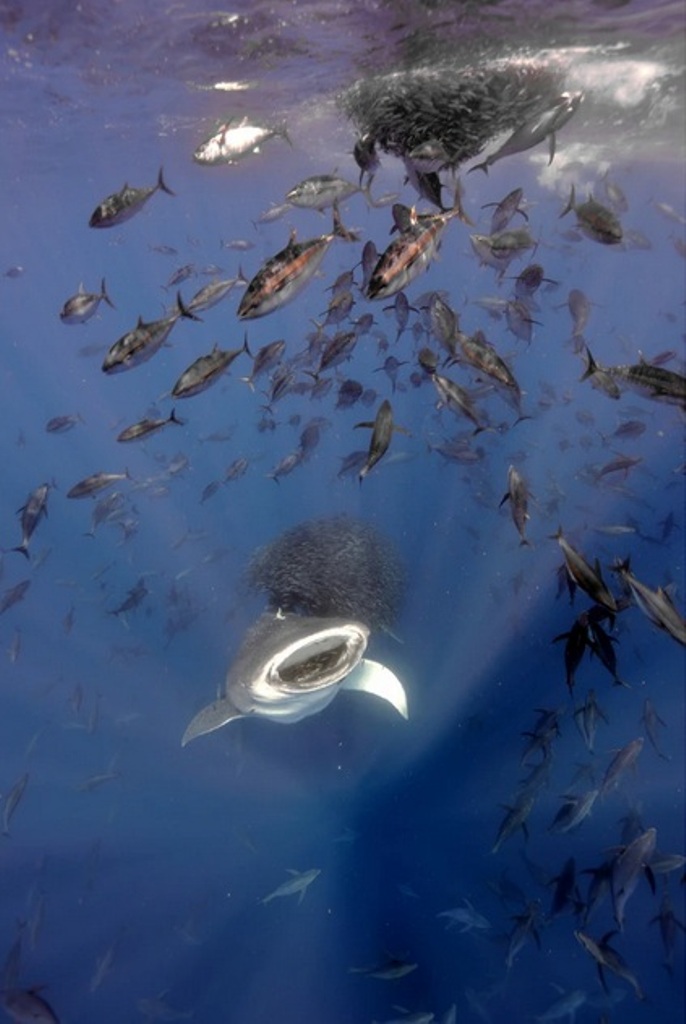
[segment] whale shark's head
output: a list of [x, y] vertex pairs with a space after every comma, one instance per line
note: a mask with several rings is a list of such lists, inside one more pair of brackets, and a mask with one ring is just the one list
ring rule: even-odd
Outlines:
[[249, 632], [227, 675], [224, 696], [200, 711], [189, 724], [182, 738], [182, 745], [199, 736], [215, 730], [240, 717], [257, 715], [285, 723], [293, 723], [322, 710], [334, 697], [340, 688], [355, 689], [377, 695], [390, 702], [403, 717], [407, 717], [407, 704], [403, 686], [391, 671], [378, 663], [363, 659], [369, 636], [369, 628], [362, 623], [339, 617], [314, 617], [279, 612], [264, 614]]

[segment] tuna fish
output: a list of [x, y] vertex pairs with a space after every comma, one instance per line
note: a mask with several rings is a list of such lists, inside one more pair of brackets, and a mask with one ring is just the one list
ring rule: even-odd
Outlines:
[[70, 499], [79, 499], [91, 496], [119, 481], [125, 479], [130, 479], [128, 471], [121, 473], [115, 473], [99, 472], [84, 478], [71, 487], [66, 496]]
[[6, 794], [4, 798], [4, 804], [2, 818], [2, 833], [5, 837], [10, 835], [9, 826], [12, 818], [17, 808], [21, 801], [27, 786], [29, 779], [28, 773], [24, 773], [14, 784]]
[[330, 233], [298, 243], [293, 231], [287, 246], [267, 261], [249, 283], [238, 307], [237, 316], [242, 319], [253, 319], [270, 313], [295, 297], [315, 273], [334, 238], [341, 238], [347, 241], [356, 240], [356, 236], [342, 226], [337, 205], [333, 206], [333, 225]]
[[23, 553], [27, 559], [29, 558], [28, 549], [29, 542], [39, 523], [43, 517], [47, 517], [47, 500], [51, 484], [45, 483], [40, 485], [29, 495], [25, 504], [19, 511], [21, 515], [22, 539], [21, 544], [11, 550]]
[[565, 802], [556, 815], [548, 830], [552, 833], [566, 833], [579, 826], [591, 812], [593, 806], [599, 794], [599, 790], [596, 788], [579, 795], [567, 795], [563, 797]]
[[321, 873], [321, 869], [311, 869], [303, 872], [299, 872], [293, 869], [288, 869], [288, 872], [291, 877], [266, 896], [260, 900], [263, 905], [269, 903], [272, 899], [298, 894], [298, 903], [301, 903], [307, 890], [312, 883]]
[[599, 563], [597, 559], [593, 568], [567, 541], [562, 532], [562, 527], [559, 527], [557, 533], [550, 538], [557, 540], [564, 554], [565, 564], [568, 575], [573, 584], [577, 585], [583, 590], [595, 601], [612, 612], [617, 612], [617, 605], [616, 600], [603, 581]]
[[133, 188], [126, 183], [118, 193], [110, 195], [99, 204], [90, 217], [89, 226], [96, 228], [106, 228], [118, 225], [128, 220], [141, 210], [155, 192], [162, 191], [172, 196], [176, 194], [165, 184], [162, 167], [160, 167], [157, 182], [153, 187]]
[[343, 201], [358, 192], [363, 190], [360, 185], [356, 185], [333, 174], [322, 174], [306, 178], [288, 191], [285, 198], [293, 206], [321, 211]]
[[617, 787], [620, 777], [631, 767], [635, 764], [643, 748], [644, 742], [643, 737], [638, 737], [617, 751], [605, 772], [600, 788], [600, 795], [603, 796]]
[[442, 234], [449, 221], [455, 217], [466, 219], [461, 204], [460, 191], [458, 186], [455, 191], [455, 201], [451, 210], [436, 214], [417, 214], [415, 210], [402, 206], [405, 225], [398, 238], [391, 243], [379, 258], [374, 268], [366, 290], [368, 299], [385, 299], [404, 289], [407, 285], [426, 269], [438, 250]]
[[587, 201], [580, 203], [576, 202], [574, 185], [572, 185], [569, 200], [559, 217], [563, 217], [572, 210], [576, 213], [578, 224], [582, 232], [591, 239], [600, 243], [611, 245], [621, 243], [623, 236], [623, 231], [620, 221], [614, 212], [597, 201], [590, 194]]
[[650, 828], [637, 837], [622, 850], [613, 860], [611, 872], [611, 890], [615, 920], [619, 929], [623, 930], [626, 905], [636, 886], [641, 873], [645, 872], [654, 894], [655, 882], [649, 863], [655, 851], [657, 834], [655, 828]]
[[106, 290], [105, 278], [102, 278], [100, 293], [86, 293], [81, 285], [77, 293], [66, 301], [60, 314], [61, 321], [66, 324], [82, 324], [86, 322], [94, 315], [103, 300], [112, 308], [115, 308]]
[[500, 507], [509, 499], [512, 518], [520, 537], [520, 545], [531, 546], [525, 535], [526, 524], [529, 518], [528, 509], [528, 489], [524, 480], [515, 467], [511, 465], [508, 470], [508, 489], [500, 503]]
[[607, 984], [604, 971], [608, 970], [629, 983], [633, 989], [638, 1000], [644, 1001], [646, 997], [634, 974], [630, 970], [621, 955], [609, 945], [609, 941], [616, 932], [611, 930], [599, 940], [595, 940], [585, 933], [579, 930], [574, 932], [575, 937], [582, 947], [592, 958], [596, 962], [601, 983], [606, 993], [608, 992]]
[[194, 396], [204, 391], [216, 382], [242, 352], [247, 351], [247, 337], [242, 347], [234, 350], [222, 350], [216, 345], [209, 354], [199, 357], [181, 374], [172, 389], [173, 398], [186, 398]]
[[196, 162], [205, 165], [232, 164], [251, 154], [258, 153], [262, 144], [273, 137], [280, 136], [290, 142], [285, 126], [268, 127], [252, 124], [247, 116], [234, 125], [231, 120], [220, 125], [218, 129], [195, 150], [192, 157]]
[[372, 422], [365, 421], [355, 424], [356, 428], [363, 427], [372, 429], [372, 433], [367, 458], [359, 473], [360, 484], [364, 478], [386, 453], [394, 430], [406, 432], [401, 428], [394, 425], [391, 403], [386, 398], [380, 405], [375, 418]]
[[102, 371], [107, 374], [116, 374], [137, 367], [152, 358], [167, 340], [172, 329], [180, 318], [196, 320], [200, 319], [185, 306], [179, 293], [177, 295], [177, 307], [172, 313], [156, 321], [144, 322], [140, 316], [135, 328], [124, 335], [111, 346], [102, 364]]
[[628, 588], [635, 603], [654, 625], [671, 636], [680, 644], [686, 645], [686, 622], [677, 609], [667, 591], [661, 587], [654, 591], [642, 583], [631, 572], [629, 559], [616, 561], [614, 569]]
[[146, 418], [131, 425], [122, 430], [115, 439], [119, 442], [125, 443], [143, 439], [159, 431], [169, 424], [174, 423], [178, 425], [184, 425], [185, 421], [178, 418], [173, 408], [170, 414], [167, 418]]

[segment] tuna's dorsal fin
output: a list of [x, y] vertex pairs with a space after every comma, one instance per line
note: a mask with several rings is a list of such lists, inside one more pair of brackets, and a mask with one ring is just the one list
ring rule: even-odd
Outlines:
[[229, 699], [224, 697], [203, 708], [192, 720], [187, 727], [180, 743], [184, 746], [193, 739], [222, 727], [229, 722], [243, 716]]
[[360, 663], [346, 678], [342, 685], [341, 689], [360, 691], [375, 695], [391, 704], [403, 718], [408, 719], [408, 710], [406, 693], [402, 684], [392, 671], [380, 663], [364, 658]]

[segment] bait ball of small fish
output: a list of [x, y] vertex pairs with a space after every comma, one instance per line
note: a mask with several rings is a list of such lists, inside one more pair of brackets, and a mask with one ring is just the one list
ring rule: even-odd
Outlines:
[[461, 69], [451, 63], [382, 75], [359, 81], [338, 98], [339, 105], [356, 126], [362, 137], [401, 157], [429, 142], [439, 143], [451, 162], [456, 165], [478, 154], [488, 141], [503, 131], [514, 128], [546, 108], [562, 86], [562, 74], [553, 68], [533, 63], [498, 61]]
[[400, 561], [392, 545], [370, 525], [344, 516], [307, 521], [289, 530], [255, 553], [247, 570], [247, 578], [250, 586], [267, 593], [272, 607], [312, 615], [350, 617], [373, 628], [390, 627], [394, 620], [402, 597], [404, 577]]

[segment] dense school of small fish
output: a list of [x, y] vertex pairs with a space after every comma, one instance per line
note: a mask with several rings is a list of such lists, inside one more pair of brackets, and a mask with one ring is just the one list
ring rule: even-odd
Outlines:
[[[468, 430], [429, 446], [446, 461], [466, 465], [485, 459], [490, 439], [533, 415], [510, 363], [481, 329], [465, 334], [448, 295], [430, 290], [410, 300], [404, 291], [421, 275], [428, 276], [444, 235], [454, 220], [473, 227], [460, 182], [454, 178], [455, 155], [430, 138], [418, 141], [403, 155], [409, 176], [438, 209], [421, 212], [398, 202], [374, 201], [370, 193], [378, 162], [374, 137], [365, 136], [355, 145], [361, 183], [317, 173], [286, 192], [286, 206], [331, 211], [331, 231], [304, 240], [291, 233], [288, 242], [247, 279], [239, 266], [233, 279], [216, 279], [186, 300], [178, 290], [174, 306], [160, 320], [142, 320], [110, 346], [101, 367], [106, 376], [134, 370], [157, 355], [180, 320], [191, 321], [242, 288], [236, 316], [246, 325], [296, 299], [321, 266], [331, 245], [354, 246], [350, 270], [333, 282], [328, 310], [302, 351], [292, 356], [283, 338], [252, 351], [247, 331], [240, 348], [212, 350], [195, 358], [169, 390], [170, 401], [189, 399], [217, 384], [238, 360], [251, 366], [242, 378], [262, 406], [260, 430], [274, 430], [274, 409], [286, 394], [328, 398], [338, 410], [360, 405], [370, 410], [354, 427], [370, 433], [368, 443], [345, 458], [338, 475], [364, 481], [389, 454], [395, 435], [409, 433], [393, 414], [394, 395], [412, 389], [427, 409], [434, 406]], [[586, 607], [571, 614], [569, 629], [550, 640], [561, 645], [559, 706], [536, 709], [516, 771], [525, 773], [509, 797], [491, 848], [495, 856], [520, 832], [527, 836], [529, 819], [548, 782], [556, 741], [567, 724], [579, 730], [579, 751], [597, 759], [570, 785], [548, 827], [551, 834], [570, 834], [569, 856], [557, 875], [543, 871], [552, 895], [549, 909], [520, 890], [502, 884], [503, 973], [507, 976], [532, 943], [540, 947], [543, 928], [564, 929], [595, 965], [602, 987], [593, 995], [590, 975], [579, 965], [579, 989], [562, 992], [537, 1021], [571, 1020], [584, 1004], [611, 1011], [610, 975], [623, 982], [640, 1002], [650, 997], [641, 983], [641, 964], [628, 964], [620, 952], [625, 931], [640, 926], [632, 916], [631, 898], [644, 875], [652, 893], [668, 972], [673, 974], [682, 923], [673, 912], [669, 887], [686, 862], [682, 852], [662, 849], [648, 809], [626, 820], [613, 850], [597, 850], [598, 864], [578, 870], [573, 837], [602, 801], [608, 803], [642, 755], [644, 738], [629, 731], [624, 747], [604, 759], [596, 753], [596, 732], [608, 719], [593, 688], [580, 696], [578, 682], [586, 653], [599, 661], [615, 686], [626, 687], [629, 668], [617, 654], [616, 623], [633, 605], [670, 641], [686, 646], [686, 625], [669, 588], [653, 578], [638, 579], [627, 557], [603, 568], [588, 536], [580, 544], [560, 526], [549, 535], [561, 548], [560, 590], [582, 599]], [[104, 524], [116, 525], [126, 540], [137, 529], [135, 506], [115, 485], [163, 494], [171, 479], [188, 466], [182, 454], [145, 480], [134, 480], [124, 467], [101, 469], [71, 483], [58, 496], [58, 482], [38, 482], [19, 509], [17, 545], [5, 548], [23, 555], [35, 573], [41, 565], [32, 555], [34, 536], [47, 517], [49, 501], [93, 498], [91, 536]], [[627, 365], [603, 366], [593, 355], [584, 333], [591, 310], [582, 291], [569, 291], [572, 338], [582, 380], [615, 402], [632, 390], [652, 402], [686, 410], [686, 377], [639, 354]], [[494, 204], [488, 233], [469, 234], [475, 257], [503, 284], [513, 262], [527, 255], [537, 244], [528, 226], [511, 226], [515, 216], [528, 220], [526, 199], [519, 187]], [[563, 93], [522, 122], [502, 145], [475, 167], [487, 172], [493, 164], [546, 142], [553, 160], [556, 134], [578, 109], [582, 95]], [[20, 950], [40, 928], [33, 917], [20, 925], [2, 973], [2, 1005], [12, 1020], [57, 1022], [57, 1013], [38, 989], [19, 984]], [[574, 188], [558, 217], [575, 214], [579, 231], [591, 242], [622, 247], [624, 198], [618, 186], [606, 181], [603, 198], [577, 199]], [[532, 261], [516, 275], [509, 299], [492, 299], [489, 313], [529, 346], [541, 312], [537, 296], [546, 279], [544, 265]], [[289, 140], [285, 128], [252, 126], [247, 118], [221, 127], [192, 154], [197, 164], [232, 164], [255, 153], [275, 135]], [[126, 185], [97, 204], [88, 224], [99, 229], [125, 224], [159, 192], [174, 196], [160, 168], [155, 186], [136, 188]], [[360, 192], [372, 208], [392, 205], [388, 226], [394, 235], [383, 252], [345, 226], [341, 206]], [[528, 529], [534, 500], [523, 467], [513, 463], [498, 485], [523, 548], [533, 548]], [[344, 375], [362, 338], [378, 340], [391, 397]], [[317, 415], [304, 425], [297, 446], [269, 471], [276, 483], [306, 464], [331, 421]], [[59, 318], [66, 325], [83, 324], [112, 301], [103, 277], [99, 293], [80, 290], [65, 302]], [[21, 827], [19, 807], [31, 780], [28, 770], [3, 781], [2, 832], [7, 838]], [[119, 444], [147, 440], [161, 431], [189, 425], [172, 407], [167, 415], [148, 415], [116, 433]], [[461, 905], [437, 914], [466, 933], [488, 934], [492, 923], [465, 897]], [[260, 900], [263, 905], [295, 895], [299, 904], [322, 870], [295, 871]], [[350, 972], [391, 982], [418, 968], [413, 960], [390, 956]], [[167, 643], [197, 615], [175, 580], [166, 630]], [[651, 696], [646, 696], [640, 726], [658, 758], [665, 758], [660, 730], [664, 725]], [[144, 575], [108, 610], [118, 618], [133, 614], [150, 594]], [[248, 472], [249, 462], [240, 455], [203, 491], [201, 502]], [[151, 1021], [186, 1018], [161, 997], [138, 1001], [138, 1011]], [[466, 991], [471, 1011], [486, 1021], [500, 987]], [[640, 459], [620, 455], [597, 469], [595, 479], [625, 478]], [[32, 580], [26, 577], [0, 592], [0, 616], [26, 599]], [[90, 989], [99, 989], [116, 963], [117, 939], [96, 961]], [[394, 346], [375, 327], [379, 301], [386, 302], [398, 327]], [[612, 443], [641, 435], [647, 410], [620, 425]], [[121, 777], [116, 762], [79, 785], [88, 792]], [[80, 425], [79, 413], [50, 418], [44, 429], [50, 433], [66, 433]], [[512, 409], [513, 423], [503, 428], [486, 406], [492, 395]], [[97, 705], [84, 720], [82, 692], [73, 692], [74, 714], [89, 732], [97, 727]], [[395, 1018], [406, 1024], [439, 1020], [431, 1011], [418, 1011]], [[440, 174], [451, 174], [452, 205], [442, 206]], [[455, 1006], [440, 1017], [445, 1024], [455, 1020]], [[370, 304], [359, 317], [351, 313], [362, 301]], [[65, 633], [73, 626], [73, 608], [64, 621]], [[170, 286], [183, 284], [184, 274], [176, 274]], [[13, 524], [3, 523], [3, 535], [10, 536]], [[675, 523], [661, 526], [663, 540]], [[398, 153], [399, 144], [381, 146]]]

